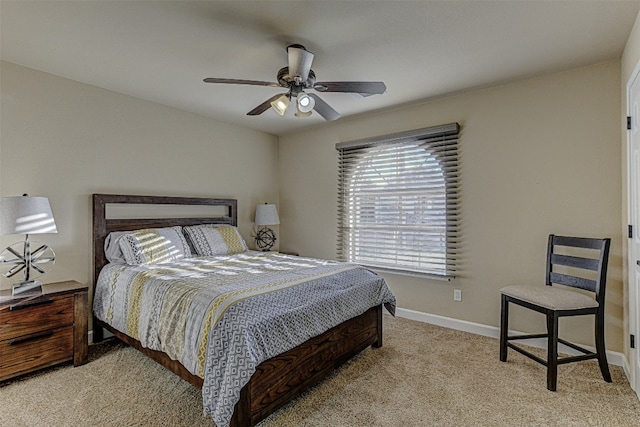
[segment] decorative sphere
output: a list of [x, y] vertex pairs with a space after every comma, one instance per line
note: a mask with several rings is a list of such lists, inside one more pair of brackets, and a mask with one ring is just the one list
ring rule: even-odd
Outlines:
[[276, 240], [275, 234], [270, 228], [264, 228], [259, 230], [256, 236], [256, 244], [258, 248], [264, 251], [268, 251], [273, 247]]

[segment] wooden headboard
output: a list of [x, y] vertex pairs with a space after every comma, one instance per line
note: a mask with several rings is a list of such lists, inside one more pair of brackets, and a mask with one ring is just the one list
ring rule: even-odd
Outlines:
[[[146, 228], [155, 228], [204, 224], [226, 224], [237, 226], [237, 199], [229, 199], [182, 197], [146, 196], [104, 194], [93, 194], [93, 239], [94, 261], [93, 265], [94, 275], [94, 286], [97, 281], [98, 274], [107, 262], [104, 249], [105, 238], [111, 231], [127, 231]], [[225, 207], [226, 215], [213, 217], [200, 217], [178, 218], [174, 217], [164, 218], [159, 217], [150, 219], [128, 218], [107, 219], [107, 205], [157, 205], [168, 205]]]

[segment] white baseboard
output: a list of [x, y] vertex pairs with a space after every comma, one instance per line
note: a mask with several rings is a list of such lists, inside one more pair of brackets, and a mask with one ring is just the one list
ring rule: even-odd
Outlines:
[[[499, 339], [499, 328], [494, 326], [490, 326], [472, 322], [401, 308], [396, 308], [396, 316], [444, 327], [489, 337]], [[629, 364], [624, 354], [617, 352], [607, 350], [607, 359], [610, 364], [622, 367], [629, 379], [630, 371]], [[546, 348], [546, 340], [544, 338], [527, 340], [527, 344], [537, 348]], [[580, 355], [580, 353], [573, 349], [559, 343], [559, 351], [569, 355]], [[595, 348], [588, 346], [582, 346], [589, 351], [595, 351]], [[509, 330], [509, 334], [522, 334], [522, 332]], [[498, 347], [496, 347], [496, 357], [498, 357]]]

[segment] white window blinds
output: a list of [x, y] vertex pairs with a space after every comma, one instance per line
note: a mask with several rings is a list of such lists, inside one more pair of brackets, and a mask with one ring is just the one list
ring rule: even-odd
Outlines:
[[338, 257], [342, 260], [361, 264], [382, 270], [403, 271], [449, 278], [455, 275], [459, 232], [458, 157], [459, 124], [454, 123], [445, 125], [367, 139], [340, 143], [336, 145], [339, 155], [338, 212]]

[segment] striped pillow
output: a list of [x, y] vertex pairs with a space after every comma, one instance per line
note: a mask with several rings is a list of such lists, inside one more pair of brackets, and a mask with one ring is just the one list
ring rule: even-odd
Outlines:
[[133, 265], [144, 264], [155, 264], [175, 261], [187, 257], [191, 257], [192, 253], [184, 236], [181, 227], [175, 225], [175, 227], [143, 229], [133, 231], [122, 235], [119, 240], [119, 244], [127, 264]]
[[244, 240], [236, 227], [228, 225], [203, 224], [205, 225], [187, 226], [183, 228], [185, 234], [191, 242], [194, 249], [199, 256], [205, 256], [228, 255], [246, 252], [248, 249]]

